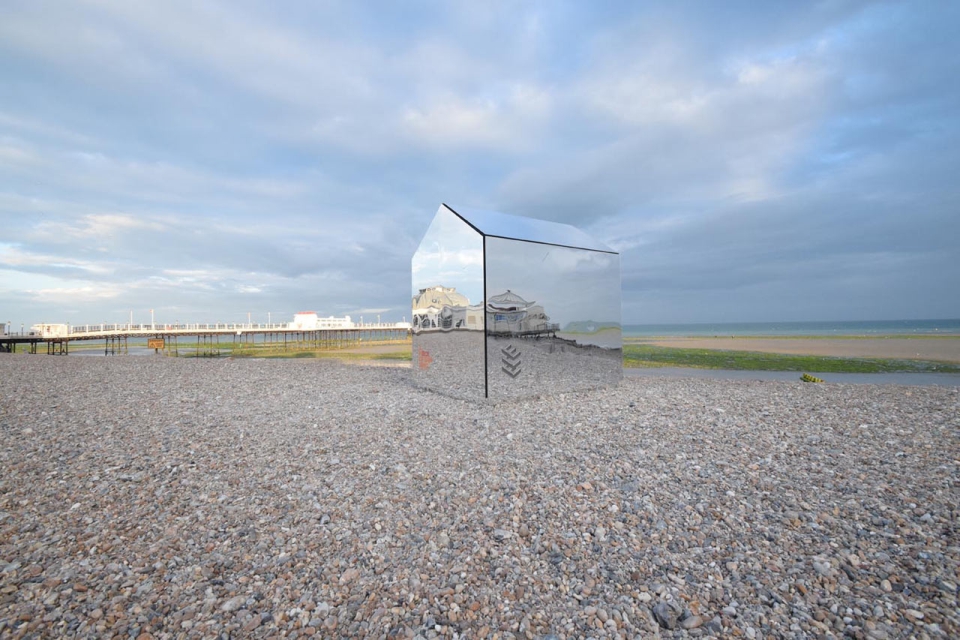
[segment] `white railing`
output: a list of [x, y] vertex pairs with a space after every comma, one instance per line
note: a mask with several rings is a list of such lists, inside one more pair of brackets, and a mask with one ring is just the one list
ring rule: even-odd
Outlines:
[[290, 323], [155, 323], [92, 324], [73, 326], [68, 326], [68, 335], [84, 335], [108, 333], [143, 333], [211, 331], [232, 332], [255, 331], [261, 332], [268, 331], [306, 331], [356, 329], [368, 330], [385, 329], [409, 329], [409, 323], [354, 323], [350, 326], [330, 327], [318, 326], [311, 328], [294, 326]]
[[112, 332], [151, 332], [174, 331], [225, 331], [248, 330], [266, 331], [271, 330], [290, 330], [289, 323], [151, 323], [123, 323], [121, 324], [92, 324], [73, 326], [69, 326], [69, 334], [76, 334]]

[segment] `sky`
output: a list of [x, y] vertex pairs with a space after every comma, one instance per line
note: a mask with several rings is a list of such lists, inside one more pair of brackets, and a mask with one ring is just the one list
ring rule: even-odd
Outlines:
[[0, 320], [19, 324], [148, 321], [152, 308], [156, 322], [289, 321], [296, 311], [387, 321], [410, 320], [411, 258], [441, 202], [574, 224], [620, 252], [624, 323], [653, 323], [960, 318], [960, 2], [426, 2], [80, 1], [6, 0], [0, 23]]

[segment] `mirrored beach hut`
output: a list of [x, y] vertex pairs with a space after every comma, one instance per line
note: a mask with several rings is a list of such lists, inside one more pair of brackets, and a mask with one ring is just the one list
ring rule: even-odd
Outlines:
[[418, 385], [463, 399], [506, 399], [591, 388], [617, 383], [622, 377], [622, 352], [619, 254], [573, 226], [494, 212], [456, 208], [441, 204], [412, 260], [413, 376]]

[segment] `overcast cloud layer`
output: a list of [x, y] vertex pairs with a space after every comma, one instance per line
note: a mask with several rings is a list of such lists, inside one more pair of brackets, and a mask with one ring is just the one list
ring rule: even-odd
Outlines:
[[475, 2], [401, 3], [133, 2], [129, 0], [66, 3], [29, 0], [3, 3], [0, 35], [0, 321], [81, 323], [148, 319], [152, 307], [159, 322], [288, 319], [298, 310], [393, 321], [409, 316], [410, 258], [441, 202], [573, 223], [622, 253], [623, 319], [628, 323], [927, 318], [960, 317], [960, 43], [960, 3], [648, 3]]

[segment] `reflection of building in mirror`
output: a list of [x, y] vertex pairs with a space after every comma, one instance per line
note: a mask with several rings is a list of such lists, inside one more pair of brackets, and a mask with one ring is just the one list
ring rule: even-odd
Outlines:
[[447, 287], [440, 285], [420, 289], [418, 294], [413, 296], [412, 305], [413, 319], [412, 324], [414, 332], [425, 331], [476, 330], [481, 332], [484, 328], [484, 322], [482, 304], [472, 305], [466, 296], [456, 291], [456, 287]]
[[491, 297], [487, 304], [486, 316], [489, 329], [488, 335], [499, 336], [553, 336], [559, 328], [558, 324], [549, 322], [549, 318], [542, 307], [533, 301], [527, 301], [509, 289], [505, 292]]

